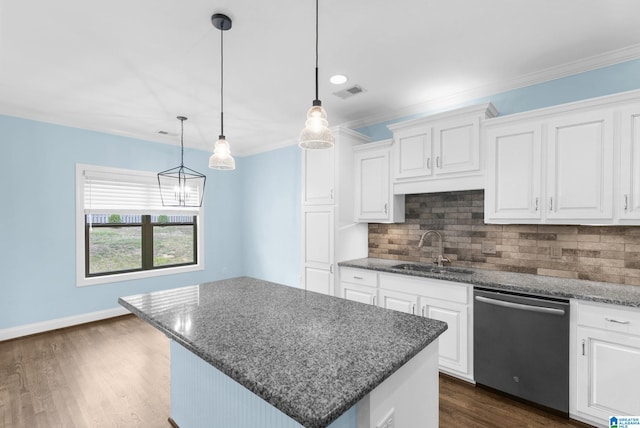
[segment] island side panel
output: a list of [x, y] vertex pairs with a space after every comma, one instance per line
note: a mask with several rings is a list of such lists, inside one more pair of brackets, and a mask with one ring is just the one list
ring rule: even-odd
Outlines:
[[[439, 422], [439, 387], [438, 368], [439, 340], [436, 339], [372, 391], [362, 400], [358, 403], [358, 428], [372, 428], [385, 426], [404, 427], [438, 428]], [[394, 419], [392, 425], [387, 425], [390, 418]]]
[[[268, 403], [173, 340], [170, 340], [171, 356], [171, 418], [180, 428], [206, 428], [215, 427], [240, 428], [301, 428], [302, 425]], [[357, 418], [356, 407], [354, 406], [332, 423], [328, 428], [358, 428]]]

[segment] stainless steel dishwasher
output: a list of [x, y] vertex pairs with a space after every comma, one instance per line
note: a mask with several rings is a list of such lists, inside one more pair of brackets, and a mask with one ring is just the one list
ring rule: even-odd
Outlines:
[[486, 386], [567, 414], [569, 399], [569, 302], [565, 300], [475, 287], [474, 292], [474, 370], [476, 383]]

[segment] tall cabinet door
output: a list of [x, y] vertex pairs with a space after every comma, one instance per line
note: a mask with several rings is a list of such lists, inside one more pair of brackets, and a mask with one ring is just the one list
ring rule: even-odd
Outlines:
[[334, 291], [334, 268], [333, 264], [334, 258], [334, 206], [319, 206], [307, 206], [303, 211], [303, 254], [303, 287], [307, 290], [332, 295]]
[[607, 220], [612, 219], [613, 195], [613, 110], [600, 110], [576, 115], [566, 115], [548, 122], [547, 145], [547, 188], [546, 215], [548, 219], [598, 219]]
[[375, 151], [355, 154], [356, 170], [358, 173], [355, 178], [356, 186], [356, 218], [361, 221], [374, 220], [383, 220], [388, 219], [389, 202], [390, 191], [389, 154], [389, 150], [377, 150]]
[[621, 161], [620, 165], [621, 169], [620, 175], [621, 181], [620, 210], [620, 217], [626, 219], [640, 219], [640, 104], [639, 104], [623, 111], [621, 115]]
[[333, 204], [335, 200], [334, 187], [335, 189], [335, 178], [334, 163], [335, 149], [326, 149], [322, 150], [304, 150], [303, 153], [303, 205], [320, 205]]
[[487, 222], [520, 219], [541, 220], [541, 196], [540, 192], [541, 176], [541, 125], [533, 123], [494, 128], [487, 130], [487, 186], [485, 196], [485, 214]]

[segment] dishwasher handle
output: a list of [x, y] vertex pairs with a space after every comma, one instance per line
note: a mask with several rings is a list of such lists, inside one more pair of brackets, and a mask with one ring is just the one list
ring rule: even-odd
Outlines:
[[546, 307], [527, 305], [519, 303], [515, 303], [506, 301], [493, 299], [482, 296], [475, 296], [475, 299], [480, 302], [509, 308], [542, 313], [554, 315], [562, 316], [566, 313], [563, 309], [559, 309]]

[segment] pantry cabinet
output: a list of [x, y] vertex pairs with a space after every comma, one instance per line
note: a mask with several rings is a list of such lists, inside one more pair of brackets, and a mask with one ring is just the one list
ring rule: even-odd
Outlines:
[[603, 304], [572, 301], [572, 313], [576, 314], [572, 334], [574, 338], [572, 352], [571, 394], [570, 412], [572, 417], [594, 424], [608, 426], [609, 416], [633, 416], [640, 415], [640, 402], [638, 398], [637, 387], [640, 383], [640, 309]]
[[490, 104], [483, 104], [390, 125], [388, 127], [393, 133], [393, 161], [394, 165], [393, 178], [393, 193], [398, 194], [423, 193], [442, 191], [465, 190], [482, 188], [484, 184], [483, 173], [483, 148], [480, 136], [481, 123], [486, 118], [495, 116], [497, 110]]
[[335, 140], [335, 147], [331, 149], [317, 150], [302, 150], [302, 190], [301, 273], [301, 286], [305, 289], [331, 295], [336, 295], [337, 283], [335, 269], [337, 262], [345, 260], [366, 257], [368, 252], [367, 224], [354, 222], [354, 197], [353, 146], [368, 143], [368, 139], [362, 135], [350, 130], [338, 127], [332, 129]]
[[359, 222], [392, 223], [404, 222], [404, 208], [405, 199], [404, 195], [394, 195], [392, 191], [391, 174], [391, 149], [392, 139], [379, 142], [362, 145], [354, 147], [355, 192], [355, 219]]

